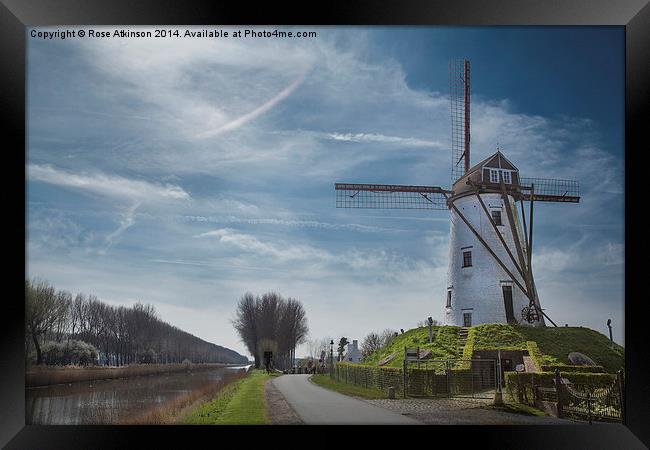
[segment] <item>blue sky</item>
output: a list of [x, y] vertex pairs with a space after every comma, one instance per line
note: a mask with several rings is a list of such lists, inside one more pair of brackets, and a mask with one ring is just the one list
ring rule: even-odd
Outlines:
[[582, 202], [578, 205], [544, 204], [536, 208], [534, 268], [541, 302], [556, 323], [587, 326], [606, 333], [606, 319], [613, 318], [615, 340], [623, 342], [624, 251], [624, 157], [623, 150], [624, 34], [622, 28], [537, 28], [319, 27], [317, 39], [71, 39], [46, 41], [28, 37], [28, 275], [41, 277], [66, 290], [93, 294], [112, 304], [152, 303], [165, 320], [210, 341], [245, 352], [230, 324], [236, 301], [245, 292], [261, 293], [271, 289], [304, 302], [313, 339], [344, 336], [358, 340], [372, 330], [410, 328], [429, 315], [442, 321], [445, 296], [449, 224], [447, 211], [336, 210], [334, 181], [449, 185], [451, 159], [447, 61], [455, 57], [469, 57], [472, 65], [472, 153], [474, 163], [494, 152], [497, 144], [524, 176], [575, 178], [581, 183]]

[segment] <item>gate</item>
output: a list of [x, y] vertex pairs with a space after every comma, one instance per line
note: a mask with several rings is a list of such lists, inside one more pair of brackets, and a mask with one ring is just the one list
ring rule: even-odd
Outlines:
[[596, 420], [624, 422], [624, 389], [623, 372], [621, 371], [617, 374], [617, 378], [610, 386], [598, 387], [575, 384], [567, 380], [561, 379], [558, 372], [555, 379], [558, 416], [563, 417], [571, 417], [589, 421]]
[[416, 397], [458, 397], [481, 398], [494, 398], [497, 382], [496, 360], [486, 359], [471, 359], [467, 360], [423, 360], [404, 362], [404, 390], [407, 396]]

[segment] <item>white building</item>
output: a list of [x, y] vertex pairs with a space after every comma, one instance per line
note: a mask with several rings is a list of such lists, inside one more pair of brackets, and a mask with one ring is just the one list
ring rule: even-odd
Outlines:
[[357, 363], [361, 362], [361, 353], [358, 347], [358, 340], [354, 340], [347, 345], [347, 351], [344, 357], [343, 356], [343, 361]]
[[[530, 301], [519, 286], [527, 287], [527, 282], [516, 268], [503, 243], [504, 242], [517, 261], [518, 255], [507, 209], [511, 211], [515, 230], [518, 236], [524, 260], [528, 259], [525, 242], [527, 238], [524, 234], [521, 221], [522, 217], [512, 196], [508, 195], [503, 199], [501, 179], [506, 186], [519, 183], [519, 170], [498, 151], [471, 168], [452, 185], [453, 195], [449, 198], [450, 212], [450, 243], [445, 310], [445, 321], [446, 325], [471, 326], [486, 323], [528, 324], [522, 317], [522, 309], [529, 306]], [[486, 246], [490, 248], [511, 274], [508, 274]], [[544, 325], [544, 320], [541, 316], [532, 325]], [[533, 283], [532, 290], [535, 294], [535, 303], [540, 307]], [[492, 219], [503, 241], [498, 236], [488, 214]]]

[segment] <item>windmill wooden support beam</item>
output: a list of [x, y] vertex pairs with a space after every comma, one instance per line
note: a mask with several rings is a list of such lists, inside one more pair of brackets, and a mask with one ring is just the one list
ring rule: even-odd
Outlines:
[[525, 281], [527, 290], [529, 294], [528, 296], [531, 304], [535, 304], [530, 278], [530, 270], [526, 263], [520, 241], [510, 203], [505, 187], [505, 183], [501, 177], [501, 183], [502, 199], [504, 203], [504, 209], [505, 209], [516, 250], [521, 266], [524, 272], [524, 281]]
[[478, 240], [492, 256], [500, 266], [525, 295], [528, 297], [528, 294], [526, 289], [517, 279], [498, 256], [492, 249], [489, 245], [480, 235], [480, 234], [461, 212], [458, 209], [452, 202], [451, 207], [458, 215], [472, 232]]
[[524, 280], [526, 276], [523, 269], [517, 262], [514, 257], [509, 247], [506, 243], [501, 233], [498, 229], [496, 224], [490, 214], [477, 189], [475, 194], [493, 229], [495, 233], [499, 238], [501, 243], [508, 254], [513, 264]]

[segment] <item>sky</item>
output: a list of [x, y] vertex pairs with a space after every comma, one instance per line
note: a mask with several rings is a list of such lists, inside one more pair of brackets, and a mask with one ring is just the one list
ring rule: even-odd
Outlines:
[[[430, 316], [442, 322], [444, 315], [449, 236], [448, 211], [336, 209], [334, 182], [348, 182], [450, 186], [451, 165], [448, 63], [454, 57], [471, 59], [471, 144], [474, 164], [500, 148], [525, 177], [578, 179], [582, 197], [580, 204], [536, 204], [533, 265], [540, 302], [555, 323], [589, 327], [607, 335], [606, 319], [612, 318], [614, 340], [624, 343], [624, 30], [616, 27], [299, 27], [277, 29], [318, 32], [315, 38], [76, 38], [48, 40], [28, 37], [27, 276], [46, 279], [60, 289], [91, 294], [113, 305], [152, 304], [162, 319], [206, 340], [248, 355], [232, 326], [236, 303], [245, 292], [261, 294], [270, 290], [302, 301], [307, 312], [311, 339], [347, 337], [360, 340], [371, 331], [408, 329]], [[238, 27], [209, 27], [233, 31]]]

